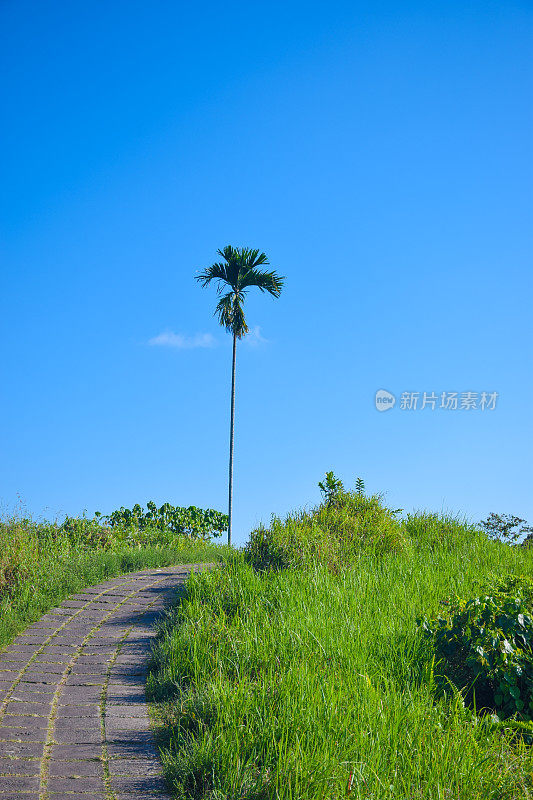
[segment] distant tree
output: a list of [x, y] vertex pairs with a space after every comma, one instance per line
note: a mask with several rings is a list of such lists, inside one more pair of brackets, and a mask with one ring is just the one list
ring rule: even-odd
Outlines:
[[270, 264], [265, 253], [255, 249], [240, 248], [229, 245], [217, 251], [224, 261], [214, 263], [195, 278], [205, 287], [214, 279], [217, 283], [217, 292], [220, 298], [214, 312], [218, 317], [220, 323], [233, 337], [232, 379], [231, 390], [230, 437], [228, 505], [228, 544], [231, 544], [232, 516], [233, 467], [236, 355], [237, 340], [243, 338], [248, 331], [243, 305], [247, 290], [255, 287], [276, 297], [280, 296], [285, 279], [273, 271], [264, 270], [259, 268]]
[[533, 527], [527, 525], [526, 520], [520, 518], [509, 514], [497, 514], [492, 512], [485, 521], [480, 522], [481, 526], [490, 538], [501, 540], [508, 543], [515, 543], [522, 535], [529, 534], [526, 538], [529, 539], [533, 531]]

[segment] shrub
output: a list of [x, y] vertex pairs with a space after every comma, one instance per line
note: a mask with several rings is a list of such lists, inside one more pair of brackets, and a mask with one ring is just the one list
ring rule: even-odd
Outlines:
[[[102, 521], [113, 527], [118, 527], [143, 531], [148, 528], [170, 532], [177, 536], [187, 536], [193, 538], [209, 539], [211, 536], [218, 537], [228, 528], [228, 516], [212, 509], [202, 509], [192, 506], [186, 508], [173, 506], [166, 502], [159, 509], [154, 502], [150, 501], [147, 505], [146, 511], [138, 504], [134, 505], [132, 510], [122, 507], [108, 516], [102, 518]], [[97, 511], [97, 517], [101, 516]]]
[[245, 559], [258, 570], [304, 567], [315, 562], [323, 563], [334, 571], [352, 562], [365, 550], [380, 553], [403, 550], [406, 545], [406, 539], [393, 512], [384, 506], [380, 495], [367, 497], [357, 491], [346, 491], [337, 483], [333, 473], [329, 473], [322, 488], [326, 500], [314, 510], [291, 513], [283, 520], [274, 516], [269, 527], [260, 526], [250, 534], [250, 539], [245, 548]]
[[490, 594], [468, 600], [458, 600], [449, 603], [445, 615], [421, 620], [420, 624], [426, 636], [430, 638], [444, 669], [444, 677], [452, 681], [459, 690], [465, 690], [467, 699], [478, 707], [494, 709], [502, 720], [515, 715], [522, 720], [533, 720], [533, 617], [532, 613], [533, 583], [528, 579], [514, 577], [500, 585]]

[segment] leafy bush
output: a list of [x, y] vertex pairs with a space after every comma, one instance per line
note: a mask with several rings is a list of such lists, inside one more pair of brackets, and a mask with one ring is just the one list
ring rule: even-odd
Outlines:
[[405, 548], [407, 541], [393, 512], [383, 505], [381, 495], [366, 497], [358, 491], [345, 491], [332, 473], [327, 473], [325, 483], [320, 487], [326, 500], [314, 510], [291, 513], [283, 520], [274, 516], [269, 527], [260, 526], [250, 534], [250, 539], [245, 548], [245, 559], [258, 570], [302, 567], [317, 562], [327, 565], [330, 570], [335, 571], [352, 562], [364, 550], [380, 553], [400, 551]]
[[533, 617], [532, 613], [533, 587], [531, 580], [515, 577], [501, 584], [490, 594], [468, 600], [458, 600], [449, 603], [445, 615], [421, 620], [420, 625], [433, 644], [437, 655], [442, 661], [445, 677], [453, 682], [458, 689], [465, 690], [467, 698], [477, 706], [494, 709], [502, 720], [515, 715], [522, 720], [533, 720]]
[[[170, 532], [177, 536], [187, 536], [193, 538], [209, 539], [211, 536], [218, 537], [228, 528], [228, 517], [220, 512], [210, 509], [205, 510], [192, 506], [187, 508], [175, 507], [166, 502], [159, 509], [154, 502], [150, 501], [147, 505], [146, 511], [137, 503], [132, 510], [122, 507], [101, 520], [111, 527], [121, 527], [128, 530], [135, 529], [141, 531], [151, 528], [161, 531]], [[97, 517], [101, 516], [97, 511]]]

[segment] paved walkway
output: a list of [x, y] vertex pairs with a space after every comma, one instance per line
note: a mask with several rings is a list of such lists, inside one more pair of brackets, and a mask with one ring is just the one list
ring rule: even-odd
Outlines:
[[139, 800], [168, 798], [145, 704], [145, 677], [156, 620], [195, 565], [181, 565], [176, 567], [148, 570], [113, 579], [71, 597], [31, 626], [0, 654], [0, 800]]

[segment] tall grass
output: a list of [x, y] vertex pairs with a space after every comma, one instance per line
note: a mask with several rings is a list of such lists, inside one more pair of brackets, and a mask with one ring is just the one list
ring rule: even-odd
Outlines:
[[334, 570], [347, 565], [362, 551], [380, 554], [388, 552], [399, 552], [406, 549], [408, 541], [394, 512], [384, 506], [381, 495], [367, 497], [355, 491], [346, 491], [339, 489], [331, 500], [312, 509], [291, 513], [283, 520], [273, 515], [269, 528], [262, 526], [252, 531], [245, 549], [246, 560], [257, 569], [301, 567], [314, 562], [325, 564]]
[[147, 543], [143, 540], [136, 543], [132, 531], [122, 537], [109, 534], [106, 529], [90, 520], [71, 520], [67, 526], [54, 523], [38, 523], [26, 518], [12, 517], [0, 523], [0, 647], [4, 646], [21, 630], [71, 593], [110, 577], [148, 567], [157, 567], [180, 563], [216, 561], [223, 557], [224, 548], [202, 542], [178, 537], [164, 538], [159, 544], [154, 538]]
[[186, 597], [167, 620], [156, 650], [148, 688], [161, 720], [160, 742], [166, 773], [176, 798], [222, 800], [335, 800], [348, 797], [359, 800], [514, 800], [531, 797], [533, 761], [529, 747], [490, 727], [490, 719], [475, 715], [463, 704], [460, 694], [445, 699], [434, 690], [435, 665], [415, 622], [418, 616], [436, 611], [441, 599], [455, 593], [467, 597], [499, 577], [518, 572], [533, 576], [533, 556], [523, 549], [502, 545], [450, 518], [421, 514], [407, 519], [401, 531], [406, 547], [380, 555], [362, 550], [341, 570], [312, 561], [305, 568], [257, 572], [241, 558], [213, 573], [191, 576]]

